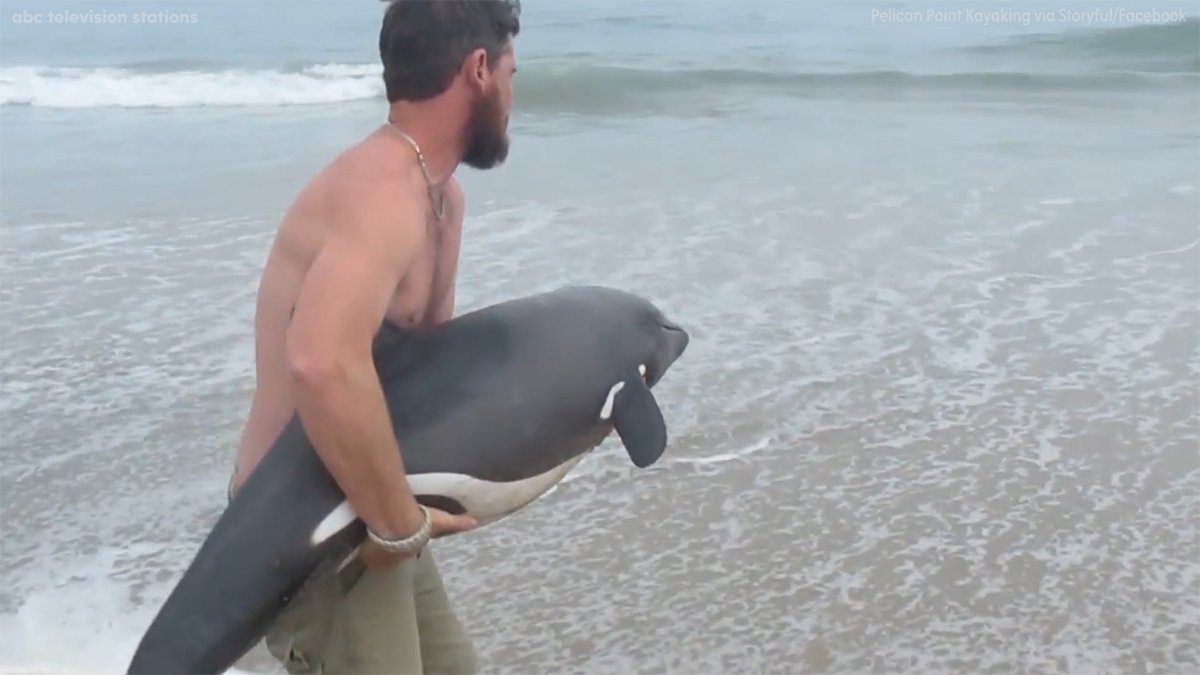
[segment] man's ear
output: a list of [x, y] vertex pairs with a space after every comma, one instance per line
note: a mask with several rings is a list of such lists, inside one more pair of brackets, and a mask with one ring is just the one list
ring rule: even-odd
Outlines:
[[469, 54], [464, 63], [463, 73], [470, 84], [481, 92], [487, 89], [488, 79], [491, 74], [490, 66], [486, 50], [482, 48], [477, 48]]

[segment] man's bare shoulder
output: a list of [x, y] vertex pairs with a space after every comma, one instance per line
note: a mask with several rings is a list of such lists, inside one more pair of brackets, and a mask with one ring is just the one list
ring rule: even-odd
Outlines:
[[423, 231], [423, 176], [410, 164], [406, 164], [391, 156], [367, 139], [348, 149], [332, 161], [322, 173], [321, 191], [325, 217], [333, 230], [348, 228], [371, 239], [378, 237], [409, 240]]

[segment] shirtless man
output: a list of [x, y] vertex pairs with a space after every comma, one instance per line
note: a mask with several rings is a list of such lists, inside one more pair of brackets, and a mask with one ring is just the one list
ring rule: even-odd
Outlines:
[[453, 174], [460, 163], [483, 170], [505, 161], [515, 59], [512, 42], [519, 30], [519, 0], [394, 0], [383, 17], [379, 41], [388, 105], [388, 121], [336, 157], [303, 188], [283, 218], [262, 274], [255, 316], [256, 386], [230, 486], [231, 495], [246, 479], [293, 413], [297, 411], [317, 451], [370, 533], [355, 562], [296, 598], [266, 636], [267, 648], [292, 672], [474, 672], [475, 652], [448, 602], [432, 556], [422, 548], [428, 539], [474, 527], [472, 518], [420, 507], [409, 489], [372, 358], [372, 341], [384, 321], [410, 326], [439, 323], [452, 317], [465, 197]]

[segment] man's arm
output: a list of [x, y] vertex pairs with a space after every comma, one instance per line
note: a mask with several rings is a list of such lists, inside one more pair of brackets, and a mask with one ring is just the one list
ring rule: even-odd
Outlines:
[[298, 413], [317, 452], [345, 494], [356, 514], [374, 531], [387, 537], [402, 537], [418, 530], [423, 519], [407, 483], [403, 465], [372, 356], [372, 344], [397, 286], [415, 259], [422, 231], [419, 213], [397, 197], [394, 187], [389, 190], [367, 188], [345, 200], [348, 206], [334, 211], [336, 219], [300, 290], [288, 334], [287, 349]]
[[439, 301], [431, 315], [431, 323], [436, 324], [442, 323], [448, 321], [453, 317], [455, 305], [456, 287], [456, 279], [451, 279], [448, 287], [446, 291]]

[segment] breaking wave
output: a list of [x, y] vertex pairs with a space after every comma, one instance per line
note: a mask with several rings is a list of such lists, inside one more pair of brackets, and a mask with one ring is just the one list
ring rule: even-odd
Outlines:
[[1022, 35], [998, 44], [977, 45], [967, 48], [966, 52], [978, 55], [1000, 57], [1026, 57], [1039, 60], [1043, 67], [1049, 61], [1056, 64], [1071, 62], [1100, 69], [1127, 72], [1200, 73], [1200, 18], [1194, 16], [1172, 23], [1103, 28], [1074, 29], [1059, 33]]
[[[651, 98], [681, 94], [700, 94], [751, 90], [782, 95], [807, 96], [853, 91], [882, 95], [920, 91], [957, 91], [1010, 93], [1064, 91], [1129, 91], [1182, 86], [1194, 89], [1200, 81], [1200, 20], [1189, 19], [1177, 23], [1104, 29], [1071, 30], [1056, 34], [1025, 35], [999, 44], [974, 45], [958, 52], [965, 58], [942, 73], [914, 72], [903, 69], [842, 71], [801, 71], [774, 66], [662, 68], [603, 65], [578, 54], [523, 64], [518, 83], [520, 107], [538, 112], [601, 112], [627, 110]], [[278, 68], [250, 69], [177, 60], [110, 67], [13, 66], [0, 68], [0, 104], [53, 108], [103, 108], [270, 107], [340, 103], [383, 98], [381, 70], [377, 64], [348, 63], [296, 64]]]

